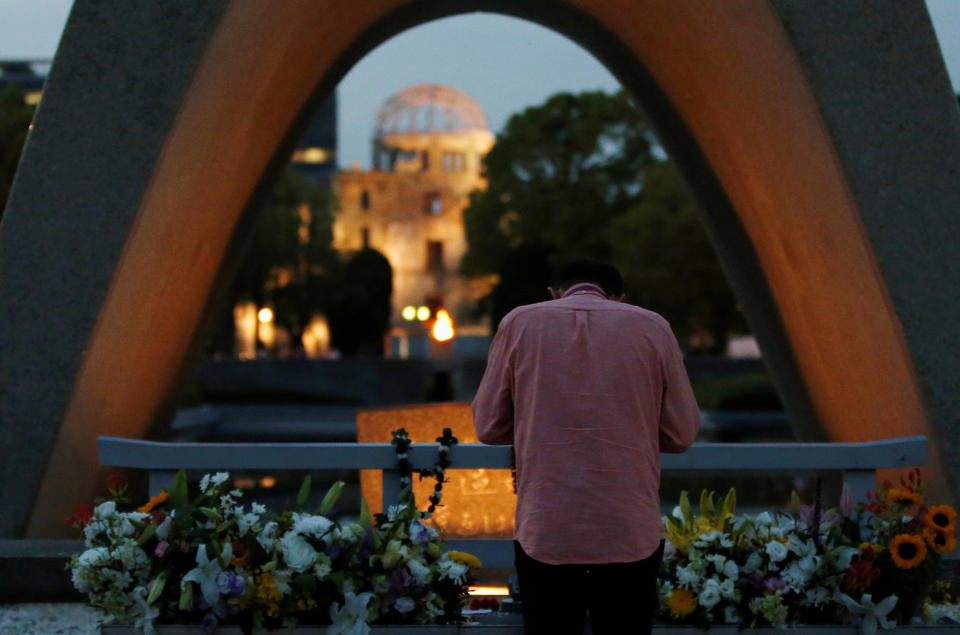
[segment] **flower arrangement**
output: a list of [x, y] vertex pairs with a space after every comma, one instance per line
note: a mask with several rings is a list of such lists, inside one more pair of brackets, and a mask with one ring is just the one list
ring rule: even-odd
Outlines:
[[699, 516], [693, 514], [685, 491], [672, 515], [663, 519], [667, 541], [658, 585], [661, 601], [661, 618], [665, 621], [702, 625], [730, 623], [745, 627], [768, 626], [782, 627], [798, 624], [855, 623], [866, 633], [922, 619], [933, 622], [945, 617], [960, 622], [960, 607], [950, 605], [949, 586], [937, 581], [942, 555], [956, 548], [956, 514], [949, 505], [924, 506], [919, 471], [914, 471], [896, 489], [887, 481], [864, 502], [854, 505], [848, 489], [844, 487], [839, 507], [820, 514], [818, 508], [800, 505], [795, 493], [791, 512], [735, 515], [736, 494], [732, 488], [719, 507], [714, 505], [712, 492], [701, 494]]
[[253, 627], [278, 628], [306, 624], [330, 624], [328, 634], [368, 633], [370, 624], [461, 623], [461, 610], [472, 568], [480, 564], [472, 555], [447, 551], [436, 530], [423, 522], [409, 489], [402, 493], [400, 504], [373, 518], [363, 500], [360, 522], [341, 525], [327, 517], [344, 487], [339, 481], [327, 493], [315, 514], [304, 509], [310, 490], [309, 476], [298, 494], [296, 508], [269, 517], [265, 507], [256, 503], [244, 507], [240, 490], [228, 490], [229, 476], [226, 472], [202, 477], [197, 495], [190, 499], [185, 472], [179, 471], [170, 488], [134, 511], [120, 511], [125, 489], [111, 487], [111, 497], [93, 507], [81, 506], [67, 521], [83, 530], [86, 549], [69, 563], [75, 588], [86, 595], [105, 623], [129, 623], [149, 635], [157, 623], [201, 623], [209, 633], [220, 624], [238, 624], [248, 633]]

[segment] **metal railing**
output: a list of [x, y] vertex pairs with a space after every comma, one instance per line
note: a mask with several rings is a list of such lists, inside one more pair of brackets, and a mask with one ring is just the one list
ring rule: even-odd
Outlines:
[[[397, 501], [400, 491], [400, 475], [396, 469], [397, 460], [393, 445], [385, 443], [175, 443], [101, 437], [97, 440], [100, 465], [148, 470], [150, 495], [154, 495], [169, 485], [176, 471], [252, 470], [380, 469], [383, 473], [383, 509]], [[923, 436], [855, 443], [695, 443], [685, 454], [661, 454], [661, 471], [723, 471], [767, 474], [830, 470], [842, 471], [855, 500], [865, 500], [867, 491], [876, 488], [876, 469], [919, 467], [926, 463], [927, 441]], [[459, 444], [450, 449], [451, 469], [511, 468], [510, 447], [477, 444]], [[449, 540], [450, 547], [476, 554], [487, 568], [513, 568], [512, 541], [499, 539]], [[437, 457], [438, 443], [418, 443], [408, 450], [408, 460], [414, 470], [432, 468]]]

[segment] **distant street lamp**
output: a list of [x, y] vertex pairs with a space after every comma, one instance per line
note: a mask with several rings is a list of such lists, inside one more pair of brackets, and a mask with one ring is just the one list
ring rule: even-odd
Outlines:
[[402, 318], [407, 321], [413, 321], [417, 315], [417, 311], [415, 307], [411, 305], [403, 307], [401, 314]]
[[429, 320], [431, 313], [429, 308], [425, 306], [420, 306], [416, 312], [416, 318], [421, 322]]
[[258, 319], [261, 324], [267, 324], [273, 321], [274, 316], [273, 312], [270, 308], [264, 307], [258, 313]]

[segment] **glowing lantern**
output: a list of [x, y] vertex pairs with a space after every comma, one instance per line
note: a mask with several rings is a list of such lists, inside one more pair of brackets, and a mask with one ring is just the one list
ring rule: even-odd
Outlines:
[[273, 311], [269, 308], [264, 307], [258, 313], [258, 319], [261, 324], [265, 324], [269, 323], [273, 321]]
[[427, 306], [422, 306], [417, 309], [416, 314], [416, 318], [420, 321], [427, 321], [430, 317], [430, 310]]
[[417, 311], [415, 307], [411, 305], [403, 307], [401, 315], [405, 321], [411, 321], [415, 319], [417, 314]]
[[433, 337], [440, 342], [448, 341], [453, 338], [454, 334], [453, 322], [448, 312], [441, 308], [437, 313], [437, 317], [432, 330]]

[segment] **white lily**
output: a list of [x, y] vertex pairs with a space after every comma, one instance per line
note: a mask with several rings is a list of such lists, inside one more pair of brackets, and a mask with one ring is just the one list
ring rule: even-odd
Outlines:
[[154, 635], [155, 632], [153, 622], [159, 615], [160, 611], [158, 607], [149, 605], [146, 600], [148, 595], [146, 588], [142, 586], [138, 586], [133, 590], [132, 595], [138, 606], [139, 612], [142, 612], [142, 616], [136, 617], [134, 626], [146, 635]]
[[205, 544], [201, 544], [198, 548], [196, 559], [197, 566], [189, 571], [181, 580], [181, 589], [189, 582], [196, 582], [199, 586], [205, 601], [211, 606], [215, 605], [219, 599], [219, 592], [216, 579], [223, 570], [220, 563], [221, 558], [224, 562], [229, 562], [233, 557], [231, 544], [227, 543], [223, 548], [222, 553], [219, 558], [215, 556], [212, 560], [207, 556]]
[[841, 594], [840, 598], [853, 617], [860, 617], [859, 628], [860, 633], [867, 635], [872, 635], [876, 633], [878, 624], [884, 629], [893, 629], [896, 625], [895, 621], [885, 618], [894, 608], [898, 600], [897, 595], [891, 595], [877, 603], [873, 603], [871, 594], [863, 594], [859, 603], [846, 594]]

